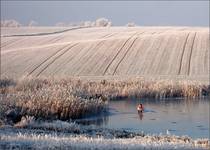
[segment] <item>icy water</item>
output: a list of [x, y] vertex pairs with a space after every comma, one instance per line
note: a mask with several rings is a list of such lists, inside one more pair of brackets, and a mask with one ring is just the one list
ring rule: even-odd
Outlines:
[[[191, 99], [187, 100], [179, 99], [167, 99], [163, 100], [147, 99], [130, 99], [110, 101], [109, 106], [109, 114], [80, 120], [79, 122], [85, 124], [93, 124], [101, 127], [119, 129], [123, 129], [131, 131], [137, 131], [139, 132], [144, 131], [144, 133], [153, 134], [166, 134], [183, 135], [187, 135], [193, 138], [209, 138], [209, 102], [208, 98], [202, 99]], [[145, 110], [142, 114], [139, 114], [136, 109], [137, 104], [143, 103]]]

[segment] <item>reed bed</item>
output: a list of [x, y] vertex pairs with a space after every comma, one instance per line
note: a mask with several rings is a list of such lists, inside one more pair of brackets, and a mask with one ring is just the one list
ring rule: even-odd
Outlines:
[[154, 98], [158, 99], [167, 98], [177, 98], [175, 97], [191, 98], [207, 96], [209, 96], [210, 92], [210, 86], [207, 84], [203, 84], [199, 82], [190, 80], [181, 81], [163, 80], [159, 80], [147, 81], [143, 79], [131, 79], [127, 80], [121, 81], [114, 80], [110, 81], [104, 80], [92, 82], [89, 81], [83, 82], [80, 81], [80, 83], [75, 90], [79, 95], [87, 95], [91, 96], [98, 95], [102, 95], [107, 98], [110, 99], [127, 98], [131, 97], [138, 98]]
[[168, 80], [156, 81], [146, 81], [142, 79], [124, 80], [125, 81], [109, 80], [91, 81], [72, 78], [65, 78], [61, 79], [57, 78], [37, 78], [30, 77], [14, 80], [5, 78], [0, 80], [1, 103], [0, 107], [1, 117], [7, 115], [8, 110], [13, 110], [12, 114], [16, 114], [20, 118], [27, 115], [37, 117], [35, 118], [56, 119], [65, 120], [79, 118], [98, 113], [103, 112], [106, 108], [108, 100], [111, 100], [128, 97], [143, 98], [157, 98], [180, 97], [190, 98], [197, 97], [208, 96], [210, 93], [210, 89], [209, 85], [205, 85], [195, 81], [172, 81]]
[[15, 117], [16, 119], [19, 118], [17, 121], [19, 121], [22, 116], [34, 116], [35, 118], [52, 119], [56, 119], [65, 120], [85, 117], [91, 115], [99, 113], [104, 111], [106, 107], [107, 102], [100, 97], [88, 98], [84, 98], [78, 95], [75, 95], [73, 86], [69, 83], [63, 80], [60, 82], [53, 80], [33, 78], [26, 79], [21, 79], [17, 81], [11, 82], [15, 84], [6, 84], [10, 80], [8, 79], [1, 80], [1, 85], [0, 89], [1, 93], [0, 108], [0, 120], [8, 116], [11, 118]]

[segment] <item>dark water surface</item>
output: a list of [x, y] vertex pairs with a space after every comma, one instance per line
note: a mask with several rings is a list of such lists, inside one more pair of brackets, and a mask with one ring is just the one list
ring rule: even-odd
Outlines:
[[[209, 102], [209, 98], [204, 98], [200, 99], [190, 99], [186, 100], [182, 99], [167, 99], [163, 100], [147, 99], [136, 99], [114, 100], [109, 102], [109, 114], [91, 118], [79, 120], [80, 123], [87, 124], [93, 124], [101, 127], [119, 129], [123, 129], [131, 131], [137, 131], [139, 132], [144, 131], [144, 133], [153, 134], [166, 134], [183, 135], [187, 135], [193, 138], [209, 138]], [[143, 113], [139, 114], [136, 109], [137, 104], [143, 103], [145, 110]]]

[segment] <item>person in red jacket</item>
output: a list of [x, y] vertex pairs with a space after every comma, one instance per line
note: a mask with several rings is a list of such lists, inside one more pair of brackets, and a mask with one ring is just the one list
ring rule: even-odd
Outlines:
[[143, 104], [139, 104], [137, 107], [137, 111], [139, 112], [143, 112], [144, 110]]

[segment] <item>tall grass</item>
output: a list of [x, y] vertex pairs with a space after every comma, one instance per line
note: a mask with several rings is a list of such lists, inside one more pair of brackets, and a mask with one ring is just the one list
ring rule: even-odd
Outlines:
[[[14, 110], [17, 116], [27, 116], [25, 115], [34, 116], [37, 118], [52, 119], [58, 119], [65, 120], [79, 118], [93, 114], [99, 113], [106, 108], [106, 101], [99, 96], [92, 98], [84, 98], [78, 95], [74, 95], [74, 89], [73, 85], [69, 82], [65, 80], [59, 80], [59, 81], [51, 79], [50, 80], [46, 79], [30, 78], [25, 79], [21, 79], [15, 82], [17, 84], [8, 85], [10, 84], [5, 84], [5, 86], [1, 87], [1, 91], [4, 97], [2, 97], [0, 102], [2, 107], [1, 112], [1, 116], [6, 115], [6, 111], [10, 109]], [[3, 79], [1, 82], [5, 82]]]
[[144, 98], [167, 98], [180, 97], [191, 98], [196, 97], [209, 96], [210, 92], [210, 86], [201, 83], [196, 81], [187, 80], [183, 81], [162, 80], [156, 81], [148, 81], [141, 79], [131, 79], [122, 81], [113, 80], [109, 81], [105, 80], [97, 81], [93, 82], [89, 81], [84, 82], [80, 81], [77, 85], [75, 89], [76, 93], [80, 95], [87, 95], [91, 96], [98, 95], [102, 95], [107, 98], [110, 99], [114, 99], [127, 97]]
[[149, 98], [156, 98], [179, 97], [196, 97], [205, 96], [210, 94], [210, 89], [209, 85], [204, 85], [199, 83], [195, 81], [176, 81], [176, 82], [168, 80], [157, 81], [133, 80], [118, 81], [114, 80], [110, 81], [105, 80], [97, 81], [92, 81], [69, 78], [57, 79], [59, 78], [34, 78], [30, 77], [17, 80], [13, 80], [5, 79], [0, 80], [0, 94], [3, 94], [4, 97], [1, 101], [1, 114], [9, 109], [14, 109], [18, 114], [22, 116], [26, 116], [26, 115], [50, 119], [59, 119], [64, 120], [69, 119], [80, 118], [89, 115], [98, 113], [102, 111], [106, 108], [107, 99], [114, 99], [126, 97], [133, 97], [140, 98], [144, 97]]

